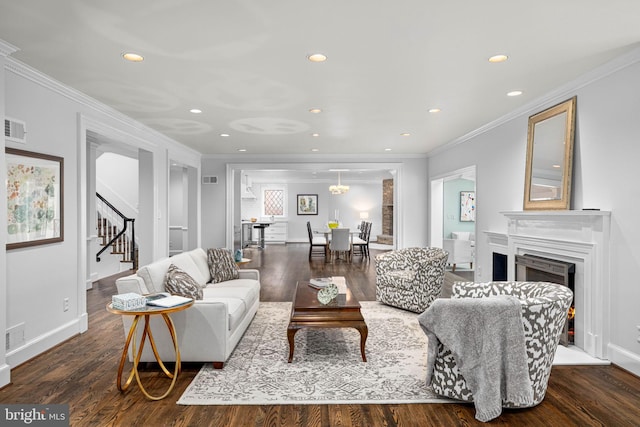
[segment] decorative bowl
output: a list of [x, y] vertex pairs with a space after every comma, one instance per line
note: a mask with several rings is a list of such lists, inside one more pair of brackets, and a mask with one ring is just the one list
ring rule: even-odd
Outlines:
[[257, 222], [257, 218], [250, 218], [250, 221], [253, 223]]
[[339, 291], [335, 283], [330, 283], [323, 288], [319, 290], [317, 296], [318, 300], [321, 304], [325, 305], [331, 302], [339, 293]]
[[334, 229], [338, 227], [339, 223], [334, 221], [330, 221], [329, 223], [328, 221], [328, 226], [330, 229]]

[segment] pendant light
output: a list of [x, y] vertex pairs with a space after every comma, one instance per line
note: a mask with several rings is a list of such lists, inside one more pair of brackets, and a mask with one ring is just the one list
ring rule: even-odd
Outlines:
[[331, 194], [338, 195], [344, 194], [349, 191], [349, 186], [345, 185], [341, 185], [340, 177], [340, 173], [338, 170], [338, 184], [336, 185], [331, 185], [329, 188]]

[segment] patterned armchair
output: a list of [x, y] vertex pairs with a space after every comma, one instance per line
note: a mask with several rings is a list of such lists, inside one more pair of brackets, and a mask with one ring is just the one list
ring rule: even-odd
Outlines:
[[419, 313], [427, 309], [431, 302], [440, 296], [444, 279], [445, 269], [448, 253], [440, 248], [420, 248], [416, 247], [387, 252], [376, 256], [375, 260], [376, 266], [376, 300], [389, 305]]
[[[491, 282], [487, 283], [457, 282], [453, 285], [452, 298], [479, 298], [498, 295], [510, 295], [521, 299], [528, 367], [534, 393], [532, 406], [539, 404], [544, 398], [552, 365], [559, 340], [574, 295], [569, 288], [555, 284], [543, 282]], [[473, 396], [457, 366], [453, 355], [449, 349], [440, 343], [434, 366], [432, 385], [434, 392], [440, 395], [469, 402], [473, 401]], [[524, 406], [515, 402], [503, 401], [503, 407], [514, 408]]]

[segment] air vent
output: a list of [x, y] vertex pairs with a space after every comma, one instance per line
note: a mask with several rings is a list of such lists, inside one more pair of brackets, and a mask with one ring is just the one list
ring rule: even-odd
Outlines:
[[24, 322], [9, 328], [6, 330], [5, 349], [7, 351], [12, 350], [25, 344], [25, 324]]
[[9, 118], [5, 118], [4, 124], [5, 122], [4, 131], [6, 140], [21, 143], [26, 143], [26, 126], [25, 122]]
[[203, 176], [202, 179], [202, 184], [217, 184], [218, 182], [218, 177], [216, 176]]

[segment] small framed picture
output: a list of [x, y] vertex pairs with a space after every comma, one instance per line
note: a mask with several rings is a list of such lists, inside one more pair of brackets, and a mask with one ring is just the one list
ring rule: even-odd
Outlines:
[[297, 194], [297, 215], [318, 215], [318, 194]]
[[460, 191], [460, 222], [475, 222], [475, 192], [471, 191]]

